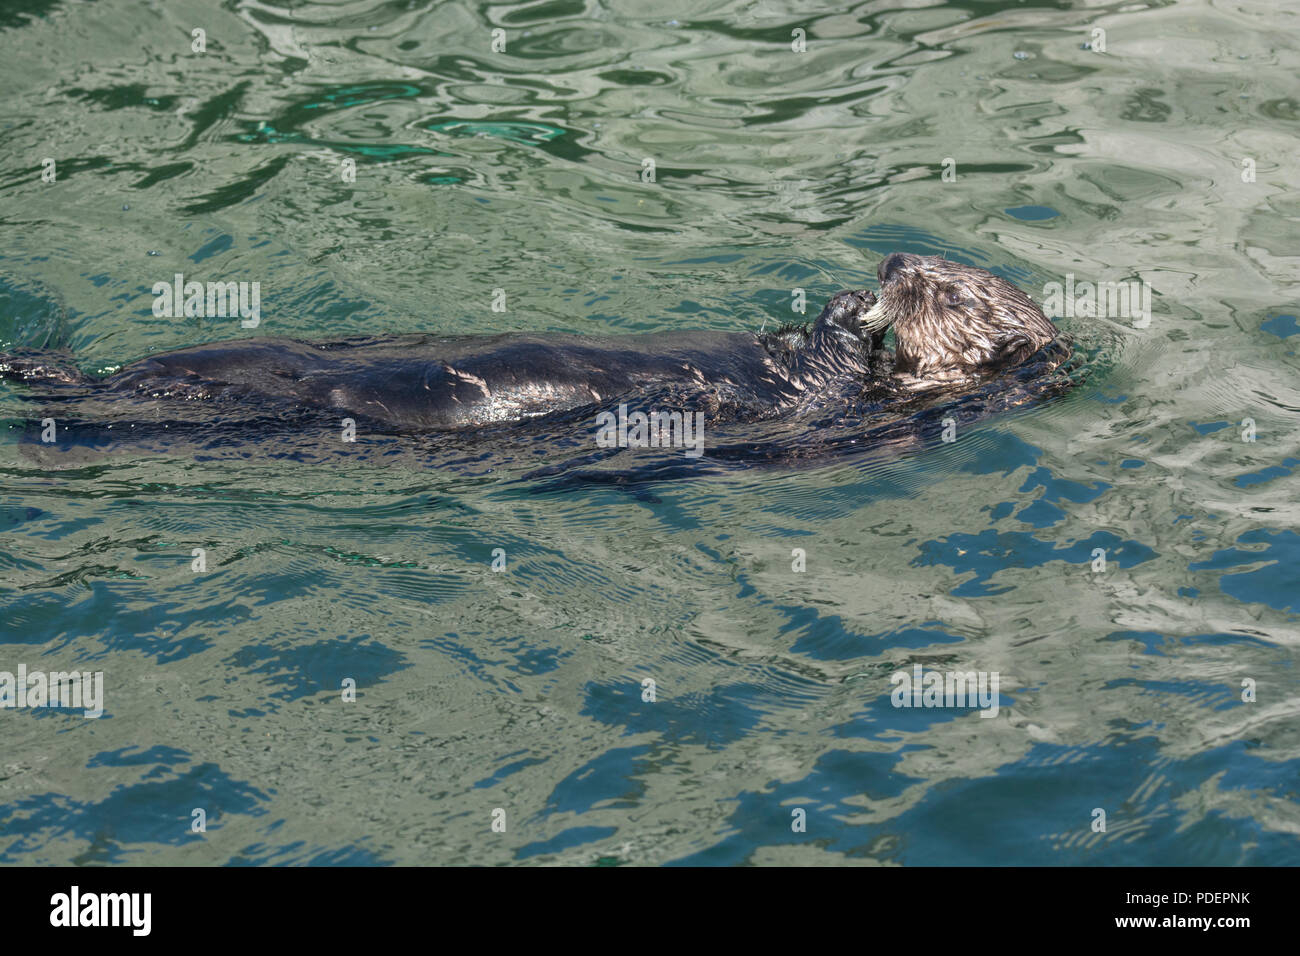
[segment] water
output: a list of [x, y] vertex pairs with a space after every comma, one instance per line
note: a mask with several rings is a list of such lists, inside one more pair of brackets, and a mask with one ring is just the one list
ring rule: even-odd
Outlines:
[[[669, 480], [637, 480], [635, 451], [613, 462], [633, 479], [564, 481], [536, 475], [557, 453], [543, 443], [485, 462], [381, 454], [319, 460], [238, 448], [220, 457], [150, 449], [81, 461], [20, 441], [33, 410], [16, 386], [0, 386], [1, 669], [103, 671], [104, 716], [49, 709], [0, 710], [0, 863], [481, 863], [1294, 864], [1300, 860], [1297, 652], [1300, 430], [1296, 319], [1300, 18], [1282, 3], [1037, 4], [541, 3], [513, 7], [431, 4], [26, 2], [1, 7], [0, 346], [62, 346], [99, 373], [155, 351], [260, 333], [319, 339], [350, 334], [543, 330], [594, 333], [771, 326], [790, 319], [791, 289], [805, 287], [813, 310], [837, 288], [870, 286], [885, 252], [941, 252], [998, 270], [1038, 298], [1049, 281], [1142, 279], [1153, 289], [1153, 320], [1061, 318], [1094, 366], [1086, 383], [1062, 398], [962, 426], [958, 438], [786, 467], [704, 469]], [[262, 325], [251, 333], [233, 319], [154, 317], [150, 288], [174, 276], [261, 282]], [[915, 667], [999, 674], [999, 713], [891, 706], [891, 675]], [[1104, 28], [1106, 53], [1083, 48]]]

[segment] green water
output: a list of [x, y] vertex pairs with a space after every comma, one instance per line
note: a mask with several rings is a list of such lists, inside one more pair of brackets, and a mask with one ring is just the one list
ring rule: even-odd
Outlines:
[[[1059, 319], [1096, 361], [1094, 375], [1064, 399], [988, 419], [945, 443], [794, 468], [744, 470], [655, 483], [551, 486], [525, 476], [537, 462], [423, 469], [407, 458], [300, 462], [250, 451], [221, 459], [152, 452], [62, 463], [19, 440], [34, 414], [20, 387], [0, 384], [0, 669], [103, 671], [104, 717], [52, 709], [0, 709], [0, 863], [1293, 864], [1300, 862], [1298, 692], [1300, 384], [1297, 338], [1300, 15], [1285, 3], [1047, 4], [533, 3], [25, 2], [0, 4], [0, 347], [62, 346], [89, 372], [106, 372], [155, 351], [254, 335], [747, 329], [789, 321], [792, 289], [806, 288], [812, 309], [838, 288], [874, 287], [875, 264], [890, 250], [945, 254], [1001, 271], [1039, 299], [1047, 282], [1143, 280], [1154, 293], [1150, 324], [1119, 317]], [[152, 286], [180, 272], [193, 279], [259, 281], [262, 321], [154, 316]], [[922, 668], [998, 673], [1000, 712], [892, 707], [890, 675]]]

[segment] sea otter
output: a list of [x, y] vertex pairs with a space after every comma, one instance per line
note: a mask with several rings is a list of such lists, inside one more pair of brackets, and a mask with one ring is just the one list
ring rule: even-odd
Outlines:
[[[909, 392], [962, 385], [1019, 363], [1057, 336], [1056, 328], [1018, 288], [986, 271], [935, 257], [893, 253], [879, 263], [880, 296], [864, 290], [836, 293], [812, 325], [759, 333], [685, 331], [614, 337], [526, 334], [450, 337], [411, 335], [314, 343], [272, 337], [214, 343], [151, 356], [99, 380], [84, 375], [65, 359], [42, 352], [0, 354], [0, 375], [45, 388], [43, 395], [74, 401], [79, 395], [112, 402], [115, 418], [147, 401], [160, 419], [162, 406], [193, 411], [255, 405], [261, 414], [296, 408], [357, 417], [401, 431], [444, 431], [539, 418], [575, 409], [651, 399], [663, 406], [705, 411], [714, 421], [757, 421], [805, 406], [847, 401], [870, 385]], [[883, 332], [892, 325], [897, 345], [893, 357], [882, 347]]]
[[863, 323], [875, 331], [893, 325], [896, 345], [893, 372], [899, 386], [914, 391], [968, 383], [1018, 365], [1059, 336], [1059, 330], [1019, 288], [985, 270], [956, 263], [940, 257], [893, 253], [882, 260], [877, 271], [882, 293]]

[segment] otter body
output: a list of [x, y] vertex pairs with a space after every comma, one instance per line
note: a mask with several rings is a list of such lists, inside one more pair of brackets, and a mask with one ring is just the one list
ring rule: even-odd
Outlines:
[[812, 325], [768, 334], [697, 331], [597, 337], [520, 334], [449, 337], [414, 335], [320, 343], [274, 338], [208, 344], [149, 357], [103, 379], [90, 379], [42, 354], [0, 357], [0, 373], [23, 381], [64, 386], [70, 395], [89, 389], [99, 398], [118, 395], [124, 402], [259, 403], [269, 412], [279, 405], [318, 409], [380, 421], [403, 429], [442, 430], [526, 419], [593, 405], [647, 397], [735, 420], [759, 419], [787, 410], [807, 398], [857, 389], [870, 372], [870, 356], [880, 344], [863, 334], [860, 320], [876, 303], [871, 292], [837, 293]]
[[[401, 430], [445, 431], [538, 419], [591, 406], [601, 410], [624, 402], [671, 411], [701, 411], [715, 421], [758, 421], [809, 406], [851, 409], [868, 390], [887, 404], [926, 391], [963, 389], [1023, 364], [1057, 338], [1057, 329], [1019, 288], [984, 270], [935, 257], [893, 253], [879, 263], [880, 296], [864, 291], [838, 292], [812, 325], [764, 334], [693, 331], [614, 337], [516, 334], [452, 337], [417, 335], [317, 343], [271, 338], [209, 344], [149, 357], [103, 379], [92, 379], [45, 353], [0, 355], [0, 375], [46, 387], [44, 396], [64, 400], [64, 411], [87, 420], [200, 421], [228, 410], [254, 411], [262, 418], [316, 412], [362, 418]], [[883, 335], [892, 326], [896, 348], [892, 356], [882, 348]], [[1049, 371], [1062, 364], [1059, 354], [1031, 373]]]

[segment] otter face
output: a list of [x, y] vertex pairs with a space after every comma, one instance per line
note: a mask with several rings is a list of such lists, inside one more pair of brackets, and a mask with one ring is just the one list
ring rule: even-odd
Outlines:
[[882, 260], [877, 270], [881, 286], [880, 298], [863, 323], [865, 329], [877, 332], [892, 324], [896, 339], [895, 372], [904, 376], [911, 387], [929, 387], [963, 381], [987, 372], [1016, 365], [1053, 340], [1059, 332], [1030, 299], [1015, 286], [989, 272], [938, 257], [893, 253]]

